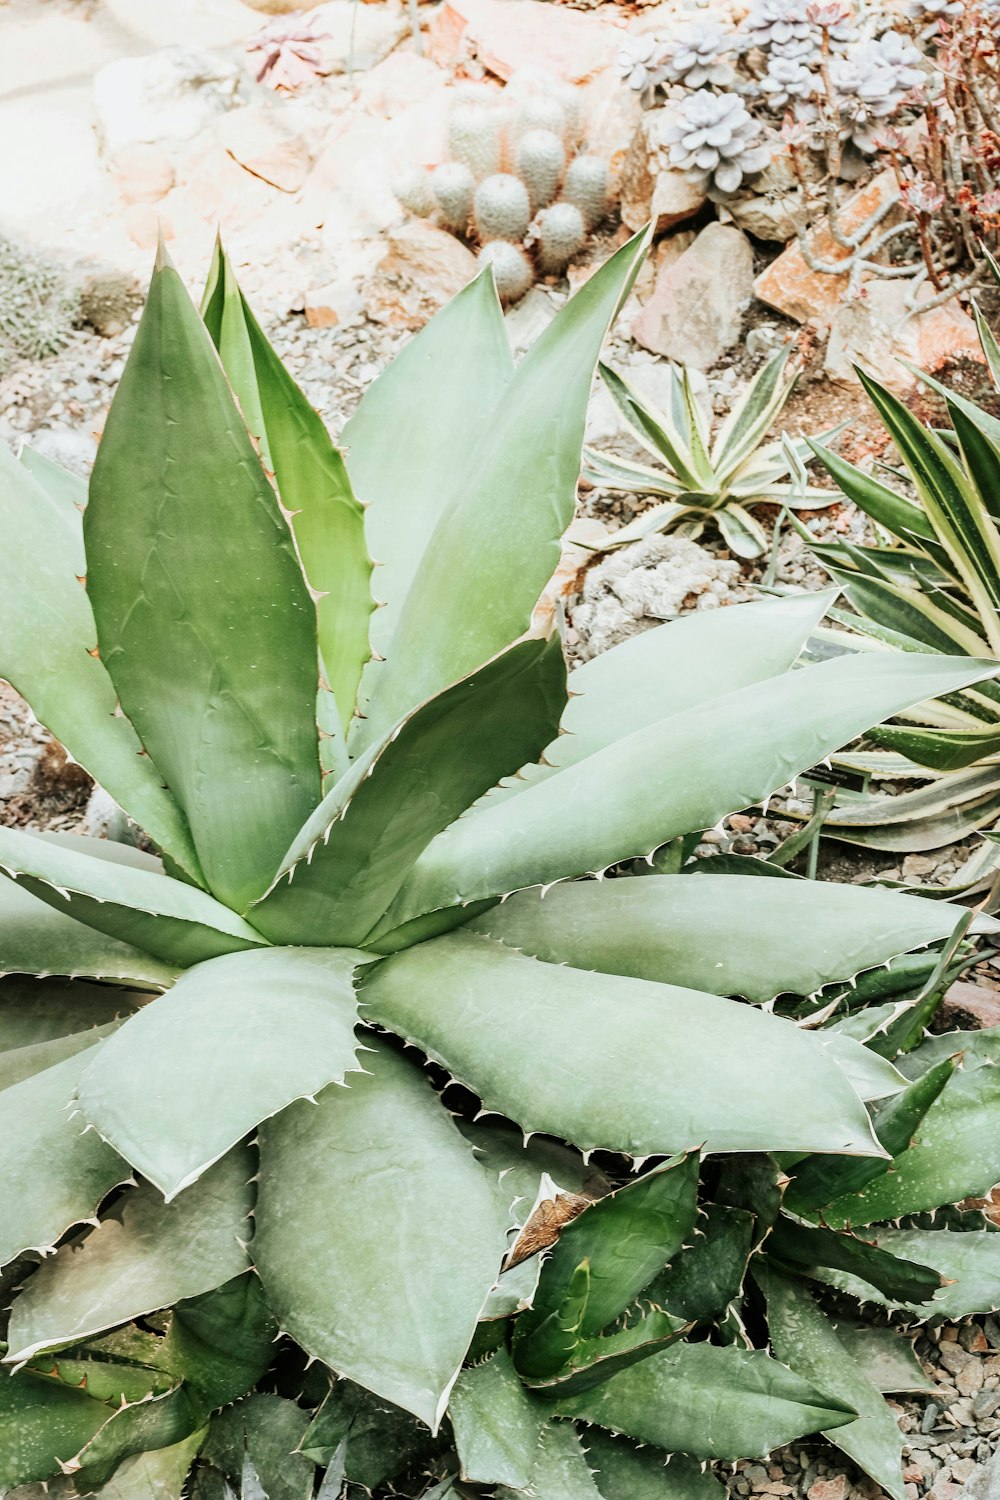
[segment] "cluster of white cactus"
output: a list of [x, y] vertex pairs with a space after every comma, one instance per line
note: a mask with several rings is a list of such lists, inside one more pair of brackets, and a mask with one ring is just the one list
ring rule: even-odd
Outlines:
[[411, 167], [398, 174], [394, 188], [401, 203], [415, 215], [433, 219], [458, 236], [478, 244], [480, 262], [492, 265], [500, 297], [508, 304], [520, 299], [538, 275], [560, 274], [609, 210], [609, 173], [604, 160], [581, 150], [582, 110], [579, 92], [571, 85], [533, 68], [517, 72], [502, 91], [482, 84], [458, 88], [448, 125], [450, 160], [430, 171]]

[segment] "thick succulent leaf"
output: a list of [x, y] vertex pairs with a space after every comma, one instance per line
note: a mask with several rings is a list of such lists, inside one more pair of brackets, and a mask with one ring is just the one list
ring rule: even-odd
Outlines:
[[308, 1352], [436, 1428], [503, 1254], [506, 1228], [485, 1175], [418, 1066], [383, 1047], [364, 1059], [372, 1076], [352, 1076], [348, 1089], [326, 1089], [315, 1105], [302, 1100], [262, 1127], [255, 1258], [270, 1302], [282, 1326]]
[[[898, 654], [842, 657], [725, 695], [633, 733], [553, 777], [491, 807], [488, 800], [430, 843], [389, 912], [397, 924], [424, 912], [582, 874], [647, 852], [677, 835], [715, 825], [722, 816], [761, 800], [874, 723], [919, 700], [966, 686], [996, 669], [983, 662]], [[579, 808], [592, 808], [595, 816], [580, 819]]]
[[321, 793], [316, 722], [317, 644], [315, 612], [288, 529], [221, 369], [214, 347], [175, 269], [161, 261], [107, 423], [93, 473], [84, 524], [88, 591], [94, 611], [101, 655], [127, 714], [187, 816], [207, 885], [219, 898], [240, 910], [261, 891]]
[[838, 1427], [853, 1420], [856, 1412], [845, 1399], [825, 1392], [763, 1352], [701, 1344], [678, 1344], [615, 1376], [600, 1387], [558, 1403], [560, 1412], [670, 1451], [680, 1451], [700, 1459], [766, 1456], [775, 1448], [806, 1434]]
[[[677, 987], [544, 964], [479, 935], [459, 932], [420, 945], [366, 970], [362, 980], [363, 1011], [419, 1047], [477, 1092], [486, 1107], [515, 1120], [525, 1130], [555, 1134], [585, 1150], [600, 1146], [643, 1157], [702, 1147], [710, 1151], [807, 1150], [875, 1151], [866, 1112], [819, 1040], [787, 1022], [734, 1002]], [[773, 1075], [784, 1079], [779, 1098], [773, 1087]]]
[[834, 1227], [870, 1224], [955, 1203], [967, 1197], [986, 1195], [1000, 1179], [1000, 1136], [994, 1126], [1000, 1106], [1000, 1069], [993, 1064], [955, 1072], [919, 1124], [910, 1147], [895, 1157], [889, 1170], [855, 1193], [839, 1197], [822, 1209], [825, 1222]]
[[665, 464], [671, 476], [675, 476], [685, 491], [696, 493], [715, 487], [715, 476], [702, 449], [697, 455], [692, 449], [690, 440], [695, 436], [688, 423], [679, 428], [667, 414], [659, 412], [634, 385], [610, 366], [601, 362], [600, 372], [605, 388], [632, 430], [648, 451]]
[[671, 1455], [647, 1447], [639, 1448], [627, 1440], [594, 1428], [587, 1431], [583, 1439], [588, 1462], [603, 1500], [724, 1500], [725, 1492], [718, 1480], [697, 1461], [681, 1454]]
[[749, 460], [775, 422], [794, 389], [796, 376], [786, 380], [785, 373], [791, 353], [791, 346], [775, 352], [749, 383], [718, 430], [713, 447], [713, 459], [727, 478]]
[[[542, 590], [559, 562], [561, 536], [572, 519], [585, 418], [593, 373], [606, 329], [636, 276], [650, 236], [645, 231], [627, 243], [573, 296], [520, 362], [479, 443], [470, 448], [466, 433], [459, 449], [469, 454], [468, 464], [452, 465], [448, 504], [443, 507], [399, 615], [393, 638], [385, 647], [386, 665], [359, 739], [372, 744], [413, 707], [474, 670], [524, 633]], [[407, 491], [414, 460], [408, 454]], [[364, 486], [354, 479], [361, 498], [366, 499]]]
[[358, 1067], [354, 1031], [357, 1009], [352, 980], [359, 954], [343, 949], [274, 948], [228, 955], [191, 968], [172, 989], [142, 1009], [102, 1046], [81, 1078], [77, 1097], [87, 1121], [171, 1201], [257, 1124], [300, 1098], [313, 1095]]
[[433, 1450], [435, 1444], [426, 1427], [410, 1414], [386, 1402], [349, 1380], [336, 1380], [302, 1437], [297, 1451], [321, 1465], [330, 1465], [342, 1450], [346, 1477], [350, 1482], [372, 1490]]
[[30, 977], [8, 976], [0, 980], [0, 1057], [10, 1051], [34, 1048], [54, 1040], [109, 1023], [130, 1014], [147, 996], [109, 986]]
[[566, 673], [559, 639], [522, 641], [415, 711], [385, 741], [374, 758], [362, 757], [334, 787], [299, 833], [283, 863], [282, 877], [253, 909], [253, 919], [273, 941], [361, 942], [389, 905], [419, 854], [433, 838], [502, 777], [537, 757], [555, 734], [566, 699]]
[[148, 870], [120, 864], [6, 826], [0, 829], [0, 870], [61, 913], [83, 922], [110, 936], [143, 949], [169, 965], [184, 967], [218, 955], [264, 945], [266, 940], [241, 918], [205, 892], [176, 879]]
[[62, 514], [64, 518], [76, 526], [78, 533], [82, 534], [82, 513], [87, 503], [88, 491], [88, 482], [86, 478], [64, 467], [26, 442], [18, 454], [19, 461]]
[[165, 989], [177, 975], [176, 967], [72, 918], [9, 879], [0, 881], [0, 973], [46, 975], [55, 974], [74, 979], [94, 979], [126, 982], [137, 985]]
[[647, 1287], [644, 1298], [678, 1316], [697, 1323], [710, 1323], [722, 1318], [740, 1292], [754, 1241], [754, 1217], [748, 1210], [710, 1202], [698, 1223], [696, 1236]]
[[845, 1271], [868, 1281], [893, 1300], [904, 1302], [924, 1302], [933, 1296], [940, 1284], [940, 1276], [932, 1267], [884, 1252], [864, 1239], [825, 1228], [801, 1225], [783, 1216], [778, 1220], [766, 1242], [768, 1256], [777, 1259], [799, 1274], [810, 1275], [813, 1267], [827, 1267]]
[[[571, 1423], [550, 1420], [541, 1435], [530, 1483], [530, 1494], [550, 1500], [600, 1500], [600, 1493], [595, 1484], [586, 1456], [585, 1445]], [[503, 1486], [496, 1491], [496, 1500], [522, 1500], [523, 1487], [514, 1488]]]
[[96, 1492], [96, 1500], [181, 1500], [185, 1483], [193, 1462], [205, 1438], [207, 1429], [201, 1429], [183, 1441], [164, 1448], [135, 1455], [124, 1462], [112, 1478]]
[[825, 1432], [827, 1437], [870, 1475], [894, 1500], [905, 1500], [906, 1494], [901, 1467], [902, 1435], [895, 1417], [881, 1395], [839, 1339], [834, 1326], [802, 1283], [767, 1266], [761, 1269], [758, 1277], [765, 1293], [769, 1333], [775, 1354], [798, 1374], [823, 1389], [832, 1389], [858, 1412], [858, 1420]]
[[78, 1245], [67, 1244], [38, 1268], [14, 1304], [10, 1323], [8, 1361], [21, 1361], [39, 1350], [74, 1343], [107, 1329], [220, 1286], [247, 1268], [248, 1219], [252, 1206], [252, 1160], [242, 1147], [230, 1153], [175, 1202], [167, 1205], [154, 1187], [145, 1183], [126, 1194], [108, 1217]]
[[0, 1266], [28, 1248], [48, 1249], [74, 1224], [89, 1218], [110, 1190], [130, 1177], [130, 1167], [93, 1131], [86, 1130], [83, 1118], [71, 1108], [80, 1075], [89, 1062], [91, 1054], [85, 1051], [0, 1093], [0, 1180], [4, 1182], [5, 1208], [0, 1224]]
[[995, 822], [1000, 812], [1000, 774], [996, 765], [988, 763], [933, 779], [928, 785], [893, 796], [859, 798], [834, 808], [824, 823], [824, 833], [841, 841], [902, 853], [940, 848]]
[[105, 1425], [76, 1456], [78, 1484], [85, 1493], [91, 1492], [112, 1477], [123, 1460], [147, 1451], [172, 1447], [203, 1426], [207, 1413], [193, 1406], [185, 1389], [148, 1392], [120, 1406]]
[[205, 320], [252, 435], [258, 440], [265, 463], [274, 474], [283, 508], [288, 512], [304, 574], [317, 599], [316, 606], [320, 656], [325, 678], [341, 714], [341, 727], [346, 735], [353, 714], [362, 668], [369, 658], [369, 618], [374, 607], [370, 587], [372, 564], [367, 551], [363, 508], [354, 496], [343, 459], [319, 417], [271, 347], [238, 286], [229, 258], [217, 247], [206, 301]]
[[464, 1479], [480, 1484], [504, 1484], [523, 1491], [530, 1484], [535, 1465], [541, 1432], [549, 1418], [549, 1408], [521, 1384], [507, 1350], [502, 1348], [486, 1362], [462, 1370], [452, 1391], [448, 1410]]
[[937, 539], [934, 527], [923, 509], [874, 477], [852, 464], [823, 445], [807, 437], [809, 446], [834, 479], [841, 490], [885, 530], [905, 540], [915, 537], [932, 543]]
[[877, 743], [904, 755], [921, 766], [927, 766], [936, 771], [950, 771], [963, 769], [1000, 751], [1000, 729], [994, 728], [979, 730], [946, 730], [916, 726], [882, 726], [873, 737]]
[[783, 991], [808, 996], [832, 981], [842, 981], [913, 948], [948, 938], [955, 924], [953, 908], [881, 890], [803, 881], [761, 882], [752, 876], [716, 875], [709, 872], [692, 881], [687, 875], [653, 875], [641, 879], [560, 884], [542, 895], [537, 891], [520, 892], [469, 924], [469, 929], [487, 934], [544, 961], [682, 985], [720, 995], [741, 995], [755, 1002], [767, 1002]]
[[738, 558], [753, 559], [763, 556], [768, 546], [768, 534], [747, 508], [731, 501], [714, 513], [716, 523], [725, 544]]
[[885, 1057], [849, 1036], [839, 1034], [832, 1030], [821, 1030], [817, 1035], [817, 1040], [841, 1069], [854, 1091], [865, 1101], [881, 1100], [893, 1095], [900, 1095], [905, 1089], [905, 1080]]
[[31, 1045], [8, 1050], [0, 1054], [0, 1093], [5, 1090], [88, 1049], [92, 1049], [115, 1029], [116, 1022], [110, 1021], [105, 1024]]
[[193, 1388], [210, 1411], [243, 1396], [264, 1374], [273, 1359], [277, 1325], [265, 1301], [260, 1281], [253, 1272], [245, 1272], [214, 1289], [176, 1305], [157, 1357], [160, 1367]]
[[[458, 454], [480, 450], [494, 413], [513, 375], [514, 363], [498, 299], [490, 276], [482, 274], [447, 304], [401, 351], [366, 391], [358, 407], [343, 429], [341, 439], [354, 492], [366, 508], [366, 526], [371, 551], [379, 566], [372, 582], [382, 605], [371, 618], [371, 642], [383, 656], [388, 649], [403, 606], [436, 527], [454, 496]], [[376, 659], [365, 668], [361, 698], [366, 703], [386, 667]]]
[[[257, 1493], [269, 1500], [312, 1500], [316, 1466], [297, 1451], [309, 1421], [308, 1414], [293, 1401], [269, 1394], [257, 1393], [218, 1414], [212, 1422], [201, 1453], [203, 1459], [221, 1469], [240, 1493], [248, 1459], [257, 1480]], [[253, 1494], [242, 1488], [243, 1500], [254, 1500]]]
[[0, 1371], [0, 1484], [6, 1493], [15, 1486], [56, 1476], [62, 1463], [68, 1463], [109, 1418], [111, 1409], [79, 1389], [73, 1389], [61, 1383], [30, 1371], [22, 1371], [15, 1375]]
[[[944, 1318], [950, 1322], [1000, 1309], [1000, 1234], [984, 1231], [954, 1231], [946, 1229], [898, 1229], [880, 1226], [870, 1231], [871, 1238], [883, 1250], [894, 1255], [923, 1259], [939, 1271], [945, 1282], [929, 1301], [919, 1306], [920, 1316]], [[842, 1272], [832, 1271], [822, 1276], [824, 1281], [866, 1302], [872, 1301], [895, 1307], [901, 1306], [864, 1279]]]
[[847, 1323], [838, 1319], [835, 1324], [837, 1337], [856, 1365], [876, 1389], [883, 1394], [913, 1392], [933, 1394], [937, 1387], [936, 1382], [927, 1374], [914, 1353], [912, 1339], [892, 1328], [873, 1325]]
[[105, 667], [96, 654], [97, 633], [91, 606], [80, 580], [86, 572], [80, 515], [66, 494], [55, 495], [30, 464], [17, 463], [4, 445], [0, 445], [0, 523], [5, 541], [0, 567], [0, 673], [28, 700], [36, 716], [177, 863], [195, 880], [201, 872], [186, 820], [152, 761], [145, 755], [131, 722], [116, 713], [116, 693]]

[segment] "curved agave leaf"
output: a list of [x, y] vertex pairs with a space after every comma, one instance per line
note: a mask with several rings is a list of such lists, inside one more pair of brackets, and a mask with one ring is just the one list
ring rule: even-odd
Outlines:
[[[543, 961], [681, 985], [719, 995], [738, 995], [764, 1003], [785, 992], [808, 996], [830, 982], [846, 980], [911, 949], [949, 938], [955, 922], [955, 910], [944, 903], [931, 908], [920, 898], [844, 885], [787, 880], [760, 882], [758, 877], [708, 873], [693, 880], [687, 875], [654, 875], [633, 880], [565, 882], [544, 893], [523, 891], [468, 924], [468, 930], [482, 932]], [[987, 917], [978, 930], [995, 930], [993, 920]], [[794, 945], [785, 941], [791, 931], [797, 935]]]
[[161, 256], [127, 365], [110, 411], [95, 465], [84, 522], [88, 586], [102, 658], [126, 712], [186, 814], [208, 887], [237, 910], [261, 893], [291, 840], [320, 797], [316, 701], [318, 681], [316, 617], [289, 532], [223, 374], [213, 345], [176, 272]]
[[99, 1491], [99, 1500], [170, 1500], [183, 1494], [185, 1482], [195, 1458], [205, 1439], [207, 1429], [202, 1429], [182, 1441], [167, 1447], [135, 1455], [124, 1462], [111, 1480], [104, 1484]]
[[650, 238], [646, 230], [627, 243], [574, 295], [520, 362], [467, 466], [453, 467], [449, 495], [402, 606], [394, 635], [385, 648], [386, 665], [367, 720], [358, 731], [359, 747], [374, 743], [414, 706], [475, 669], [524, 633], [542, 590], [558, 564], [561, 537], [572, 517], [592, 374], [610, 321], [632, 285]]
[[[585, 1447], [571, 1423], [550, 1421], [541, 1434], [530, 1483], [530, 1492], [547, 1500], [600, 1500], [600, 1493], [596, 1486], [587, 1460]], [[522, 1491], [504, 1486], [497, 1490], [497, 1500], [521, 1500]]]
[[584, 1441], [589, 1464], [599, 1491], [604, 1500], [724, 1500], [725, 1492], [719, 1481], [696, 1461], [684, 1455], [670, 1455], [648, 1448], [638, 1448], [627, 1440], [597, 1429], [587, 1431]]
[[11, 1052], [34, 1049], [49, 1042], [107, 1025], [129, 1014], [148, 997], [111, 986], [51, 979], [8, 976], [0, 979], [0, 1061]]
[[[101, 1047], [79, 1080], [78, 1099], [87, 1121], [171, 1201], [254, 1127], [299, 1098], [313, 1095], [359, 1067], [354, 1029], [358, 1009], [351, 978], [361, 954], [342, 949], [275, 948], [227, 955], [193, 967], [165, 994], [141, 1010]], [[151, 1086], [147, 1071], [150, 1059], [155, 1059], [155, 1086]]]
[[83, 1051], [93, 1047], [113, 1032], [117, 1022], [112, 1021], [100, 1026], [93, 1026], [88, 1029], [0, 1053], [0, 1092], [17, 1084]]
[[418, 1067], [383, 1046], [365, 1060], [372, 1076], [352, 1077], [348, 1089], [326, 1089], [315, 1105], [302, 1100], [262, 1126], [255, 1261], [280, 1324], [309, 1353], [416, 1416], [436, 1430], [504, 1251], [506, 1219], [498, 1213], [490, 1183]]
[[932, 1395], [938, 1388], [936, 1382], [929, 1376], [915, 1355], [911, 1338], [893, 1328], [847, 1322], [839, 1318], [834, 1321], [837, 1337], [857, 1366], [876, 1389], [883, 1394], [913, 1392]]
[[549, 1422], [550, 1408], [521, 1384], [506, 1348], [499, 1349], [488, 1361], [462, 1370], [455, 1383], [448, 1406], [463, 1478], [479, 1484], [505, 1484], [516, 1490], [527, 1488], [532, 1481], [542, 1429]]
[[72, 1344], [151, 1312], [219, 1287], [248, 1268], [246, 1245], [252, 1202], [252, 1160], [248, 1151], [240, 1147], [214, 1166], [177, 1202], [167, 1205], [157, 1189], [145, 1183], [127, 1193], [116, 1207], [79, 1245], [66, 1244], [37, 1269], [13, 1305], [5, 1359], [13, 1364], [30, 1358], [39, 1351]]
[[[713, 826], [722, 816], [759, 801], [866, 728], [915, 701], [966, 686], [996, 671], [993, 665], [949, 658], [879, 654], [841, 657], [721, 697], [637, 731], [565, 771], [491, 807], [488, 800], [430, 843], [394, 902], [381, 931], [426, 912], [579, 875], [647, 852], [679, 834]], [[776, 722], [790, 727], [778, 742], [773, 731]], [[594, 808], [595, 818], [580, 819], [579, 808]]]
[[422, 849], [498, 779], [536, 757], [556, 732], [566, 697], [566, 673], [559, 639], [522, 641], [416, 710], [373, 752], [357, 761], [317, 808], [289, 850], [276, 883], [252, 910], [253, 920], [273, 941], [360, 943], [392, 900]]
[[58, 911], [126, 943], [132, 943], [172, 966], [182, 967], [224, 954], [266, 945], [266, 940], [240, 917], [205, 892], [165, 875], [96, 857], [19, 830], [5, 827], [0, 828], [0, 871]]
[[900, 853], [937, 849], [964, 837], [994, 822], [1000, 812], [1000, 767], [988, 762], [935, 779], [920, 788], [891, 796], [865, 798], [833, 808], [824, 825], [825, 833], [843, 842]]
[[75, 1455], [111, 1416], [111, 1409], [81, 1389], [72, 1389], [58, 1381], [30, 1371], [23, 1371], [15, 1375], [0, 1371], [0, 1483], [6, 1491], [22, 1484], [47, 1480]]
[[44, 460], [34, 456], [26, 463], [17, 463], [4, 445], [0, 445], [0, 522], [5, 540], [0, 566], [0, 673], [28, 700], [36, 716], [194, 881], [202, 875], [185, 817], [153, 762], [145, 755], [132, 723], [116, 713], [116, 692], [104, 664], [96, 655], [97, 631], [90, 602], [79, 581], [86, 572], [81, 517], [65, 493], [53, 494]]
[[[293, 1401], [265, 1393], [255, 1393], [217, 1415], [213, 1421], [201, 1453], [202, 1458], [224, 1472], [231, 1482], [241, 1489], [242, 1500], [254, 1500], [255, 1496], [273, 1500], [312, 1500], [315, 1480], [315, 1465], [296, 1451], [308, 1425], [308, 1414]], [[253, 1489], [244, 1483], [250, 1470]]]
[[774, 1352], [798, 1374], [823, 1389], [833, 1389], [859, 1413], [856, 1420], [827, 1431], [825, 1435], [870, 1475], [894, 1500], [907, 1500], [901, 1467], [902, 1435], [897, 1420], [877, 1389], [858, 1366], [850, 1350], [841, 1343], [834, 1326], [801, 1283], [778, 1273], [769, 1263], [755, 1272], [766, 1298], [769, 1334]]
[[719, 1203], [708, 1203], [698, 1225], [699, 1233], [648, 1286], [645, 1293], [646, 1300], [692, 1322], [710, 1323], [720, 1320], [741, 1291], [747, 1266], [754, 1244], [754, 1217], [748, 1210]]
[[[638, 1156], [669, 1154], [701, 1146], [710, 1151], [814, 1150], [878, 1154], [863, 1106], [817, 1038], [782, 1020], [728, 1000], [681, 988], [540, 963], [483, 936], [459, 931], [417, 946], [366, 970], [360, 985], [363, 1012], [415, 1044], [473, 1089], [486, 1107], [513, 1119], [526, 1131], [552, 1133], [586, 1150], [602, 1147]], [[780, 1098], [774, 1093], [772, 1076], [785, 1079]]]
[[342, 732], [346, 735], [354, 710], [362, 668], [369, 659], [369, 618], [374, 607], [370, 586], [372, 566], [367, 549], [363, 508], [354, 496], [343, 459], [319, 417], [271, 347], [238, 286], [229, 260], [217, 243], [204, 309], [205, 320], [252, 434], [260, 444], [264, 462], [273, 471], [283, 507], [287, 511], [305, 576], [316, 598], [319, 650], [326, 680], [339, 710]]
[[[934, 1317], [954, 1321], [1000, 1309], [1000, 1234], [984, 1230], [956, 1231], [945, 1229], [901, 1229], [879, 1226], [866, 1233], [879, 1248], [890, 1254], [921, 1259], [939, 1272], [945, 1284], [926, 1302], [918, 1306], [906, 1304], [906, 1310], [926, 1318]], [[865, 1302], [872, 1301], [896, 1308], [904, 1306], [861, 1277], [833, 1269], [824, 1271], [816, 1277]]]
[[881, 1290], [884, 1295], [903, 1302], [922, 1302], [930, 1299], [940, 1286], [940, 1276], [932, 1267], [884, 1252], [864, 1239], [825, 1228], [798, 1224], [783, 1215], [775, 1224], [766, 1242], [767, 1254], [798, 1274], [811, 1277], [813, 1268], [832, 1267], [863, 1278]]
[[0, 1266], [27, 1249], [49, 1250], [72, 1225], [88, 1219], [111, 1189], [129, 1179], [130, 1167], [93, 1131], [87, 1130], [80, 1114], [72, 1112], [72, 1100], [80, 1076], [92, 1057], [87, 1050], [0, 1092], [0, 1174], [5, 1186], [5, 1210], [0, 1223]]
[[857, 1412], [838, 1395], [831, 1396], [763, 1352], [701, 1344], [678, 1344], [620, 1373], [595, 1390], [558, 1402], [559, 1413], [594, 1423], [616, 1433], [700, 1459], [768, 1456], [773, 1449], [806, 1434], [838, 1428], [854, 1420]]

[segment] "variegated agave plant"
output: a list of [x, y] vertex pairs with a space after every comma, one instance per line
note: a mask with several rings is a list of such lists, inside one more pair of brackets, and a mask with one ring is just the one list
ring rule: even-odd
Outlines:
[[790, 349], [774, 353], [750, 383], [712, 439], [704, 412], [693, 394], [689, 373], [685, 368], [671, 366], [669, 413], [661, 413], [619, 373], [603, 363], [600, 368], [606, 388], [639, 442], [659, 460], [663, 468], [640, 464], [590, 448], [585, 449], [584, 477], [592, 483], [613, 490], [664, 498], [612, 536], [609, 545], [617, 547], [660, 531], [675, 531], [697, 540], [708, 523], [716, 524], [727, 546], [739, 557], [757, 558], [766, 551], [769, 538], [749, 507], [765, 502], [809, 510], [823, 508], [840, 498], [835, 490], [808, 486], [805, 465], [812, 457], [807, 440], [786, 437], [764, 442], [794, 389], [795, 377], [787, 377]]
[[[910, 1298], [939, 1279], [839, 1230], [803, 1227], [820, 1203], [855, 1222], [852, 1194], [908, 1180], [885, 1170], [923, 1107], [869, 1036], [888, 1016], [831, 1027], [832, 1007], [801, 1000], [833, 982], [858, 1006], [851, 975], [892, 960], [881, 987], [900, 987], [899, 954], [948, 939], [954, 912], [897, 894], [723, 874], [587, 879], [717, 822], [911, 701], [968, 686], [993, 668], [936, 656], [860, 657], [789, 671], [829, 597], [774, 599], [648, 632], [567, 677], [558, 641], [525, 635], [573, 510], [585, 408], [600, 344], [644, 250], [641, 237], [621, 249], [570, 302], [515, 370], [493, 285], [481, 277], [438, 316], [371, 388], [343, 434], [347, 464], [265, 341], [220, 253], [200, 319], [173, 268], [159, 263], [89, 488], [31, 453], [2, 459], [3, 575], [0, 667], [71, 752], [147, 833], [156, 855], [108, 842], [0, 829], [0, 1157], [5, 1373], [0, 1381], [0, 1489], [59, 1474], [79, 1493], [223, 1496], [227, 1484], [307, 1500], [321, 1463], [325, 1498], [346, 1479], [374, 1486], [410, 1461], [438, 1463], [439, 1495], [491, 1489], [622, 1496], [663, 1459], [606, 1437], [583, 1456], [577, 1420], [700, 1457], [759, 1451], [808, 1430], [850, 1431], [862, 1397], [797, 1339], [810, 1303], [789, 1269], [836, 1267]], [[951, 1177], [876, 1198], [880, 1214], [977, 1190], [1000, 1175], [994, 1128], [951, 1140]], [[510, 1234], [552, 1179], [587, 1203], [540, 1270], [537, 1253], [501, 1273]], [[760, 1269], [777, 1355], [750, 1346], [730, 1308], [752, 1249], [769, 1230], [774, 1253]], [[795, 1212], [775, 1242], [777, 1172], [770, 1151], [796, 1176]], [[598, 1147], [626, 1186], [587, 1183], [585, 1154]], [[677, 1460], [688, 1498], [713, 1481]]]

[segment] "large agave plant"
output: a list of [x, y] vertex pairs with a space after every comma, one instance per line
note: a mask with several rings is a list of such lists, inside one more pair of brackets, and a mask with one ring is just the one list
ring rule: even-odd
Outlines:
[[[859, 656], [789, 671], [830, 598], [770, 600], [648, 632], [567, 677], [558, 642], [524, 634], [572, 514], [585, 409], [599, 347], [644, 247], [630, 242], [576, 295], [515, 370], [492, 283], [480, 277], [416, 338], [370, 390], [342, 436], [348, 465], [271, 351], [220, 254], [200, 318], [173, 268], [160, 262], [89, 487], [33, 455], [0, 458], [4, 536], [0, 667], [49, 727], [147, 833], [156, 855], [109, 842], [0, 829], [0, 1154], [5, 1373], [0, 1381], [0, 1489], [64, 1474], [79, 1493], [223, 1496], [226, 1486], [307, 1500], [322, 1464], [325, 1500], [347, 1480], [374, 1486], [411, 1462], [436, 1465], [443, 1496], [462, 1467], [461, 1493], [623, 1495], [713, 1493], [696, 1466], [674, 1465], [608, 1437], [581, 1447], [577, 1422], [699, 1457], [759, 1452], [808, 1430], [851, 1432], [871, 1393], [797, 1340], [811, 1305], [797, 1273], [863, 1274], [889, 1297], [933, 1294], [936, 1258], [896, 1254], [809, 1221], [858, 1222], [853, 1193], [885, 1216], [979, 1191], [1000, 1176], [990, 1069], [940, 1095], [954, 1104], [914, 1168], [916, 1187], [888, 1169], [930, 1100], [879, 1052], [889, 1016], [817, 1025], [904, 981], [908, 951], [949, 940], [954, 911], [894, 893], [720, 874], [592, 880], [767, 794], [889, 713], [982, 680], [992, 665], [928, 655]], [[749, 1253], [778, 1219], [775, 1151], [799, 1188], [759, 1283], [768, 1298], [775, 1352], [751, 1346], [733, 1312]], [[511, 1235], [556, 1182], [582, 1209], [539, 1272], [538, 1215], [501, 1275]], [[927, 1005], [911, 993], [893, 1007], [918, 1027]], [[584, 1164], [600, 1147], [619, 1190]]]

